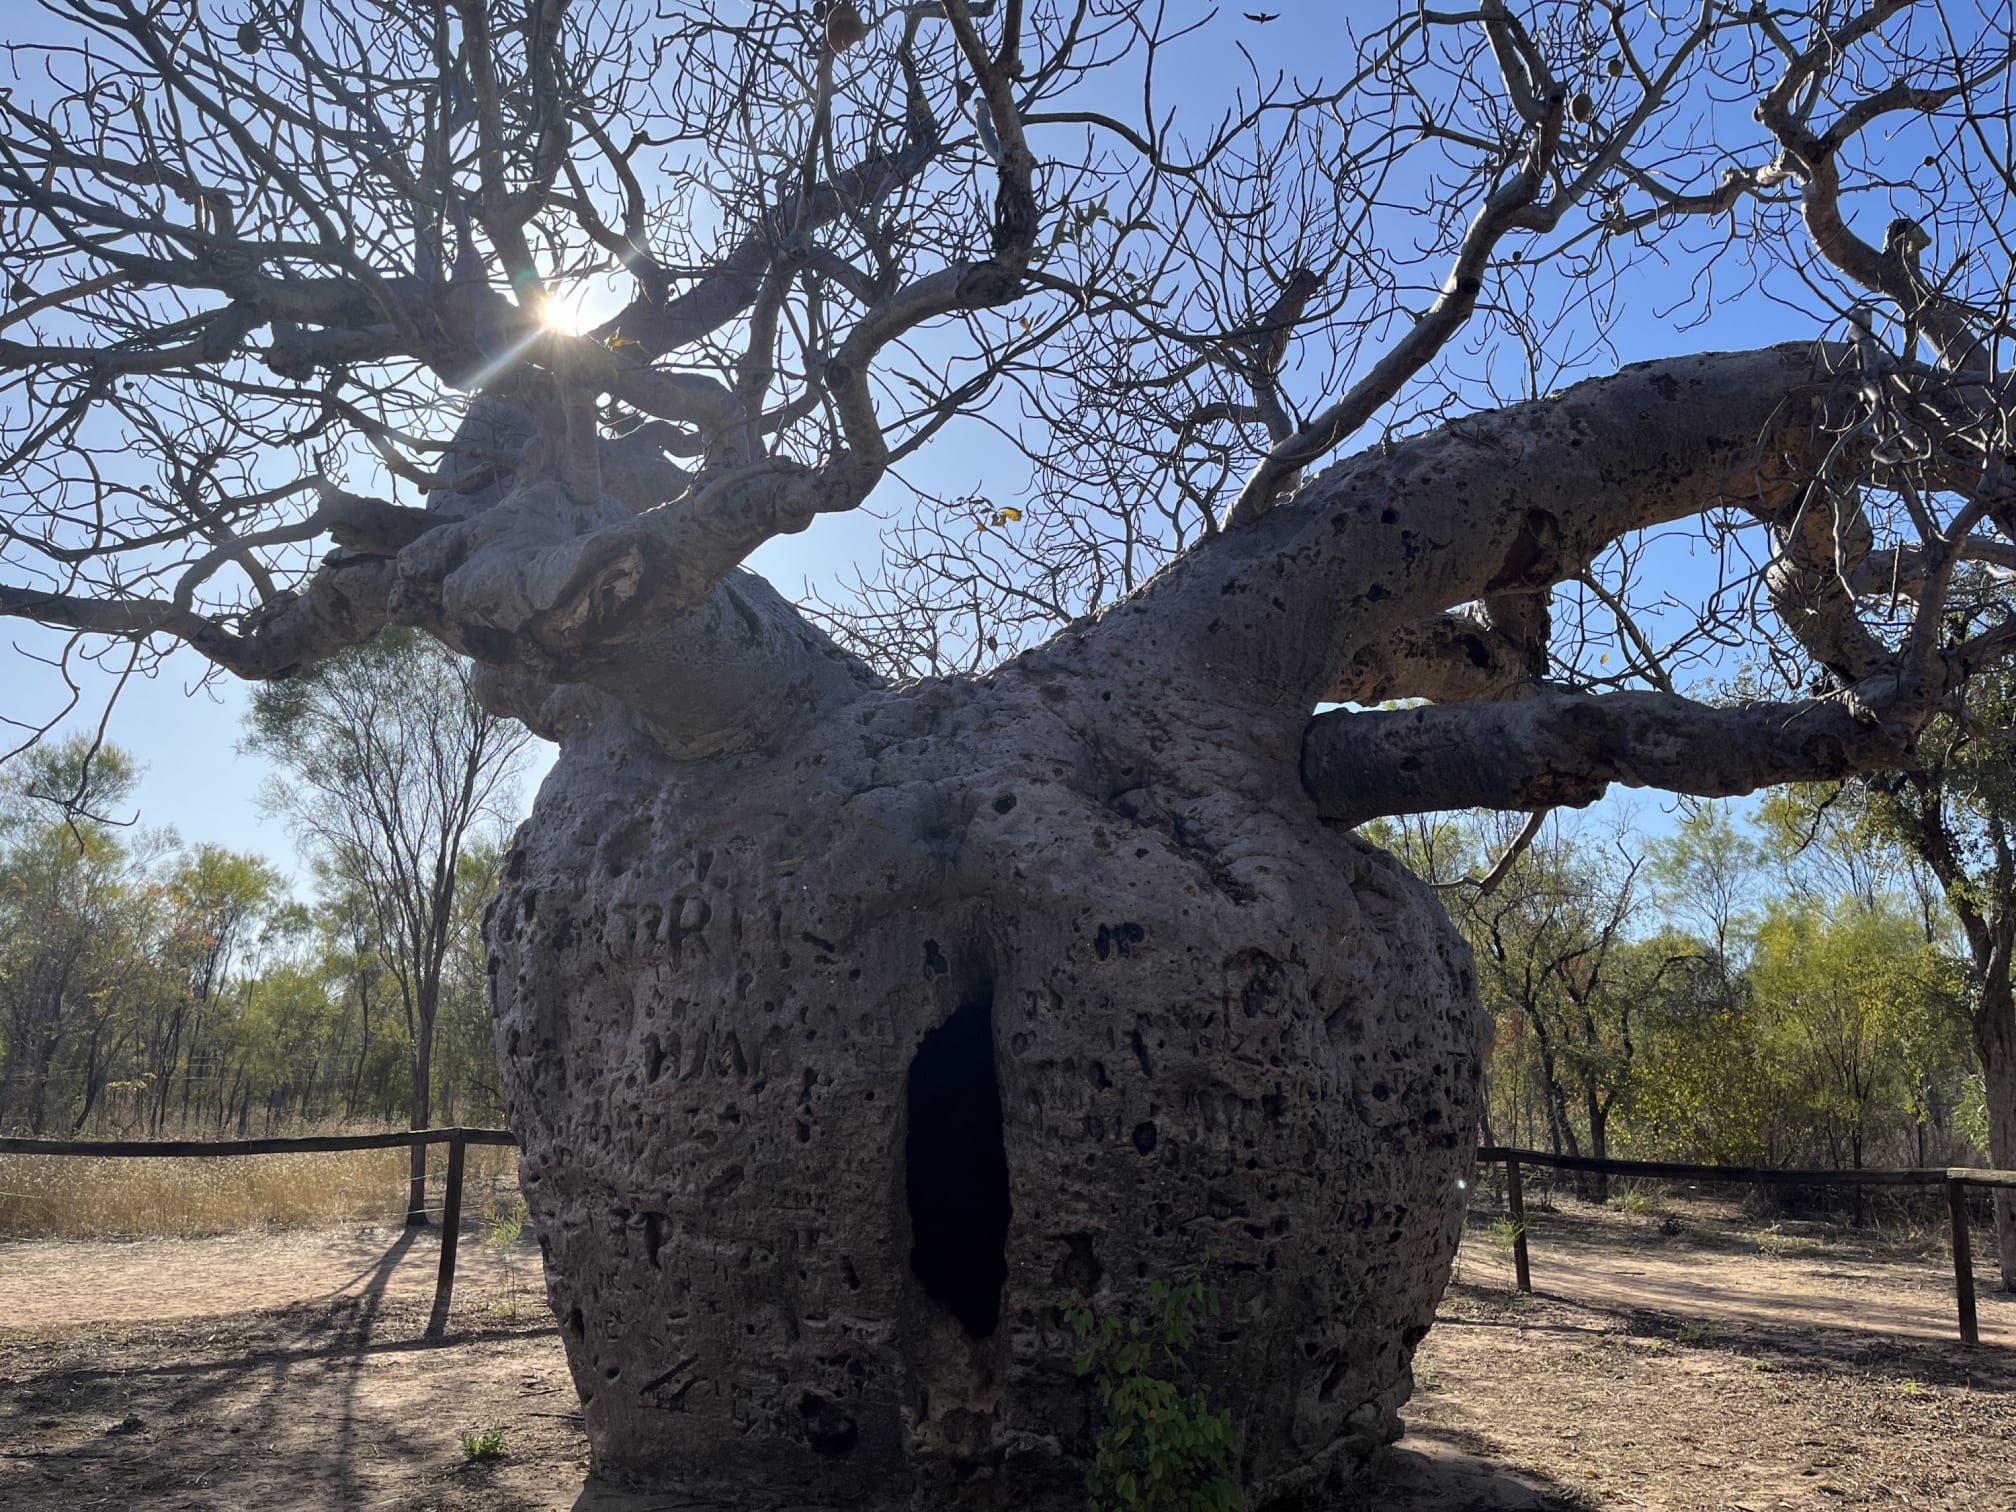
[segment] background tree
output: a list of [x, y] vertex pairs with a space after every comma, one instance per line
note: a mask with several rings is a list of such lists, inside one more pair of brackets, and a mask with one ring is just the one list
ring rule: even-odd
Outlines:
[[1712, 945], [1712, 959], [1725, 967], [1740, 966], [1759, 893], [1761, 847], [1723, 803], [1704, 803], [1683, 812], [1670, 833], [1652, 842], [1648, 851], [1648, 877], [1664, 911]]
[[[128, 753], [79, 739], [39, 748], [11, 772], [0, 794], [0, 1068], [0, 1128], [154, 1135], [387, 1121], [411, 1110], [412, 1045], [380, 947], [377, 918], [363, 891], [323, 870], [324, 894], [313, 907], [285, 899], [275, 870], [261, 859], [143, 829], [127, 809], [137, 769]], [[440, 998], [444, 1048], [435, 1055], [435, 1097], [478, 1122], [496, 1119], [502, 1106], [482, 998], [485, 964], [479, 913], [496, 880], [497, 845], [481, 837], [463, 850]], [[71, 806], [87, 755], [92, 761], [85, 806], [122, 821], [82, 819]]]
[[[2016, 1158], [2016, 995], [2011, 986], [2011, 958], [2016, 949], [2016, 692], [2005, 670], [1979, 680], [1964, 706], [1927, 728], [1914, 769], [1803, 795], [1815, 829], [1831, 824], [1854, 832], [1867, 854], [1899, 856], [1935, 880], [1965, 942], [1973, 973], [1972, 1039], [1979, 1066], [1991, 1162], [2005, 1168]], [[2016, 1291], [2016, 1198], [1998, 1193], [1994, 1205], [2001, 1277], [2006, 1290]], [[2008, 611], [1998, 584], [1982, 580], [1970, 616], [2000, 619]]]
[[[563, 746], [491, 912], [492, 983], [507, 1094], [596, 1463], [633, 1479], [685, 1479], [788, 1505], [837, 1493], [947, 1500], [983, 1470], [1004, 1500], [1063, 1504], [1074, 1384], [1042, 1324], [1081, 1275], [1171, 1273], [1213, 1240], [1231, 1315], [1196, 1363], [1251, 1404], [1242, 1465], [1260, 1502], [1310, 1490], [1389, 1438], [1454, 1245], [1483, 1038], [1469, 954], [1430, 893], [1349, 829], [1382, 815], [1587, 803], [1616, 781], [1715, 796], [1911, 763], [1917, 736], [2016, 648], [2016, 623], [1956, 621], [1969, 563], [2016, 558], [2008, 472], [2010, 22], [1926, 4], [1657, 8], [1502, 0], [1303, 36], [1296, 66], [1337, 60], [1332, 82], [1223, 67], [1252, 24], [1229, 12], [1087, 0], [919, 0], [833, 33], [821, 12], [679, 0], [649, 10], [532, 0], [273, 4], [58, 0], [59, 39], [21, 45], [0, 165], [7, 240], [4, 611], [142, 662], [177, 640], [239, 676], [294, 676], [396, 624], [479, 662], [480, 696]], [[898, 516], [881, 562], [821, 626], [739, 565], [762, 543], [871, 503]], [[1693, 289], [1803, 316], [1788, 344], [1615, 367], [1613, 311], [1666, 305], [1677, 269]], [[621, 309], [592, 324], [573, 300], [606, 276]], [[1164, 109], [1185, 64], [1223, 94]], [[1710, 573], [1671, 572], [1678, 532], [1698, 534]], [[949, 1268], [931, 1233], [989, 1263]], [[1748, 660], [1737, 687], [1683, 689]]]
[[159, 987], [142, 945], [153, 900], [135, 885], [136, 857], [113, 824], [83, 815], [113, 813], [129, 798], [136, 775], [129, 760], [117, 750], [98, 750], [81, 736], [31, 752], [0, 791], [0, 1000], [4, 1000], [5, 1041], [0, 1053], [0, 1126], [42, 1134], [54, 1116], [87, 1117], [136, 1025], [115, 1014], [119, 984]]
[[[1645, 985], [1630, 935], [1637, 907], [1640, 861], [1628, 854], [1577, 842], [1558, 828], [1528, 847], [1496, 887], [1456, 887], [1448, 895], [1478, 957], [1478, 992], [1509, 1046], [1530, 1047], [1526, 1067], [1547, 1111], [1548, 1146], [1557, 1153], [1607, 1158], [1610, 1117], [1628, 1093], [1634, 1071], [1633, 1000]], [[1602, 1201], [1608, 1197], [1607, 1177], [1600, 1175], [1576, 1183]]]
[[1754, 980], [1781, 1033], [1798, 1037], [1803, 1053], [1789, 1059], [1805, 1072], [1805, 1107], [1825, 1136], [1828, 1164], [1861, 1168], [1884, 1115], [1893, 1109], [1923, 1119], [1922, 1088], [1953, 1065], [1963, 981], [1956, 962], [1925, 941], [1916, 920], [1886, 900], [1873, 910], [1855, 902], [1832, 911], [1797, 904], [1772, 910], [1760, 927]]
[[1665, 959], [1673, 963], [1660, 979], [1657, 995], [1640, 1005], [1642, 1065], [1626, 1131], [1632, 1157], [1755, 1166], [1791, 1166], [1807, 1153], [1811, 1127], [1793, 1089], [1798, 1069], [1787, 1061], [1799, 1048], [1777, 1033], [1771, 1013], [1759, 1002], [1751, 980], [1703, 948], [1687, 956], [1685, 936], [1667, 935]]
[[488, 957], [482, 918], [498, 889], [505, 857], [505, 836], [494, 831], [473, 834], [465, 843], [459, 859], [449, 951], [444, 962], [439, 1031], [435, 1054], [436, 1104], [446, 1122], [468, 1124], [500, 1116], [504, 1103], [488, 1001]]
[[[456, 940], [456, 906], [466, 846], [486, 823], [494, 824], [510, 812], [511, 786], [528, 736], [521, 726], [487, 712], [470, 692], [468, 671], [437, 644], [411, 633], [389, 632], [286, 681], [261, 685], [248, 714], [248, 744], [286, 769], [269, 796], [273, 808], [287, 815], [304, 844], [320, 855], [349, 908], [360, 901], [369, 910], [371, 946], [394, 984], [403, 1013], [410, 1085], [409, 1128], [430, 1127], [436, 1030]], [[408, 1223], [425, 1223], [425, 1148], [413, 1147]]]
[[[1494, 1018], [1484, 1137], [1566, 1153], [1627, 1152], [1634, 1157], [1757, 1165], [1942, 1164], [1970, 1158], [1960, 1124], [1967, 1095], [1963, 966], [1944, 915], [1928, 915], [1907, 861], [1837, 797], [1823, 812], [1801, 812], [1822, 788], [1768, 801], [1747, 825], [1721, 807], [1700, 806], [1651, 844], [1643, 866], [1611, 833], [1562, 821], [1517, 826], [1503, 815], [1436, 816], [1370, 830], [1438, 887], [1477, 956], [1479, 996]], [[1583, 1181], [1577, 1191], [1602, 1199], [1608, 1188]]]
[[214, 1080], [220, 1072], [205, 1041], [206, 1016], [215, 1011], [246, 938], [279, 901], [282, 880], [270, 865], [259, 858], [239, 855], [213, 845], [200, 845], [176, 862], [163, 887], [167, 935], [161, 957], [171, 984], [161, 1008], [141, 1030], [154, 1095], [147, 1131], [156, 1138], [163, 1135], [179, 1082], [181, 1119], [188, 1119], [192, 1094], [200, 1083]]

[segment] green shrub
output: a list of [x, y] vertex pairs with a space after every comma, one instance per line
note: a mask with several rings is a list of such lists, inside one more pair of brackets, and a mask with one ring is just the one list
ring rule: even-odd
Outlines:
[[472, 1463], [494, 1462], [504, 1456], [505, 1429], [495, 1426], [477, 1430], [464, 1430], [461, 1435], [461, 1445], [465, 1461]]
[[1498, 1217], [1486, 1228], [1486, 1238], [1493, 1251], [1501, 1261], [1509, 1265], [1513, 1262], [1517, 1240], [1524, 1230], [1524, 1225], [1507, 1215]]
[[1212, 1409], [1202, 1388], [1185, 1389], [1188, 1353], [1195, 1340], [1199, 1318], [1216, 1311], [1218, 1301], [1199, 1274], [1173, 1282], [1153, 1280], [1145, 1288], [1141, 1307], [1121, 1315], [1096, 1312], [1088, 1301], [1074, 1293], [1063, 1313], [1080, 1345], [1073, 1368], [1093, 1383], [1104, 1417], [1086, 1479], [1092, 1512], [1237, 1512], [1244, 1500], [1233, 1472], [1239, 1442], [1229, 1414]]

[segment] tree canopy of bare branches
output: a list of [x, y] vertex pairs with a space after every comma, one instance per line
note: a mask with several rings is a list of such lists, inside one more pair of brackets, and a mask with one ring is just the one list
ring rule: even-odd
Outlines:
[[[1844, 720], [1876, 760], [2010, 637], [1992, 626], [1952, 646], [1940, 632], [1959, 563], [2012, 561], [2001, 360], [2008, 327], [2009, 29], [1988, 11], [1925, 5], [1413, 8], [1359, 35], [1335, 26], [1320, 79], [1270, 73], [1248, 55], [1221, 99], [1199, 100], [1191, 49], [1226, 35], [1208, 14], [1107, 3], [898, 5], [838, 49], [810, 10], [541, 4], [208, 5], [62, 0], [49, 41], [14, 43], [1, 181], [8, 302], [0, 319], [7, 519], [0, 610], [105, 643], [183, 641], [235, 674], [281, 676], [393, 622], [419, 625], [506, 675], [525, 713], [557, 685], [646, 702], [736, 589], [735, 566], [765, 540], [875, 499], [897, 516], [885, 556], [829, 614], [842, 639], [895, 676], [984, 665], [1118, 599], [1178, 555], [1236, 555], [1238, 540], [1352, 439], [1384, 438], [1344, 474], [1393, 475], [1401, 444], [1459, 445], [1480, 473], [1505, 471], [1465, 412], [1601, 365], [1608, 328], [1654, 267], [1693, 281], [1671, 304], [1805, 299], [1811, 338], [1708, 378], [1745, 400], [1674, 443], [1701, 455], [1662, 499], [1553, 472], [1559, 525], [1514, 528], [1507, 555], [1453, 540], [1476, 569], [1358, 620], [1320, 692], [1338, 700], [1558, 698], [1578, 730], [1767, 730]], [[974, 428], [1028, 460], [1012, 496], [935, 497], [911, 460]], [[1646, 532], [1706, 517], [1722, 574], [1681, 623], [1642, 570]], [[1701, 711], [1672, 682], [1710, 657], [1753, 661], [1764, 712]], [[1541, 767], [1590, 759], [1541, 709], [1484, 715], [1490, 738], [1524, 741]], [[1814, 763], [1781, 752], [1705, 786], [1746, 787]], [[682, 720], [703, 744], [748, 712], [700, 701]], [[1318, 751], [1409, 738], [1355, 716]], [[1676, 781], [1599, 757], [1588, 780]], [[1344, 618], [1333, 584], [1297, 607], [1332, 624]], [[575, 315], [585, 290], [621, 302], [586, 330]], [[1629, 373], [1580, 392], [1593, 408], [1636, 381]], [[1541, 801], [1533, 784], [1450, 799]]]

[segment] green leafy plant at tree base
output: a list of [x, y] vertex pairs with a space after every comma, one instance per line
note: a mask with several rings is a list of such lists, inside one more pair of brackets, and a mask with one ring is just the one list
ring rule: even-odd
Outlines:
[[1493, 1251], [1502, 1262], [1509, 1265], [1513, 1263], [1518, 1239], [1524, 1231], [1524, 1225], [1508, 1216], [1502, 1216], [1490, 1223], [1485, 1235]]
[[495, 1426], [478, 1430], [464, 1430], [461, 1435], [461, 1444], [465, 1461], [471, 1463], [486, 1463], [501, 1459], [505, 1451], [505, 1429]]
[[1139, 1309], [1122, 1314], [1097, 1312], [1089, 1301], [1074, 1292], [1063, 1313], [1079, 1344], [1073, 1368], [1092, 1382], [1104, 1415], [1087, 1478], [1091, 1512], [1238, 1512], [1244, 1497], [1232, 1472], [1239, 1442], [1229, 1414], [1212, 1409], [1202, 1388], [1185, 1389], [1188, 1356], [1200, 1318], [1216, 1311], [1218, 1300], [1198, 1273], [1175, 1281], [1149, 1281]]

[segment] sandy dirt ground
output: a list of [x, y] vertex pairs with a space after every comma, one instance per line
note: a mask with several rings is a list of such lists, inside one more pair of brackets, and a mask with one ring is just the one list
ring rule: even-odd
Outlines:
[[[1689, 1209], [1678, 1234], [1660, 1234], [1655, 1217], [1564, 1206], [1533, 1221], [1534, 1298], [1510, 1291], [1503, 1257], [1479, 1218], [1435, 1328], [1418, 1356], [1419, 1391], [1387, 1482], [1335, 1509], [1426, 1512], [1650, 1507], [1757, 1512], [1851, 1506], [2016, 1512], [2016, 1300], [1982, 1287], [1982, 1348], [1953, 1343], [1949, 1276], [1937, 1259], [1818, 1230], [1754, 1232], [1723, 1210]], [[538, 1295], [536, 1255], [497, 1253], [466, 1236], [449, 1342], [422, 1341], [437, 1252], [435, 1234], [362, 1232], [169, 1242], [0, 1244], [0, 1507], [36, 1512], [93, 1508], [466, 1509], [470, 1512], [699, 1512], [680, 1497], [619, 1498], [588, 1487], [586, 1450], [560, 1350]], [[502, 1457], [482, 1464], [465, 1458], [463, 1435], [502, 1429]]]
[[[372, 1297], [381, 1302], [431, 1301], [438, 1267], [439, 1233], [434, 1227], [412, 1231], [361, 1228], [342, 1232], [249, 1233], [212, 1238], [109, 1241], [0, 1241], [0, 1327], [29, 1328], [184, 1319]], [[487, 1245], [472, 1231], [458, 1240], [457, 1286], [488, 1294], [505, 1290], [514, 1271], [519, 1284], [536, 1290], [540, 1280], [536, 1248], [522, 1243], [509, 1253]]]

